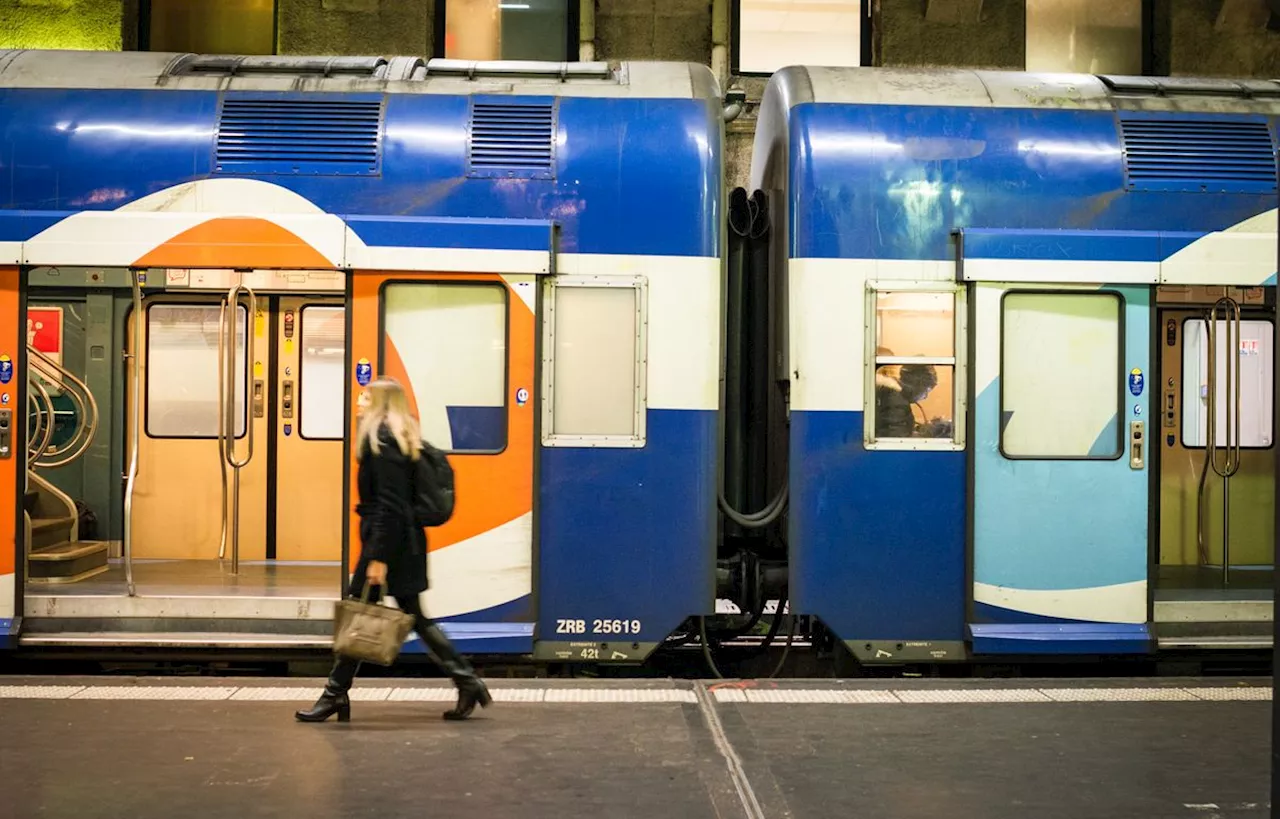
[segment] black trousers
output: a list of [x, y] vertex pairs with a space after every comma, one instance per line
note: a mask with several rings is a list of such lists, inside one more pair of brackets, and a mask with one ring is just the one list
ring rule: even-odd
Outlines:
[[[433, 660], [448, 673], [458, 687], [476, 679], [473, 669], [458, 653], [446, 636], [423, 612], [418, 594], [392, 596], [400, 610], [413, 617], [415, 631], [426, 645]], [[325, 691], [332, 695], [345, 693], [351, 688], [361, 662], [344, 656], [337, 656]], [[369, 601], [376, 603], [382, 599], [382, 588], [374, 585], [369, 591]], [[363, 582], [352, 586], [352, 595], [361, 596], [363, 592]]]

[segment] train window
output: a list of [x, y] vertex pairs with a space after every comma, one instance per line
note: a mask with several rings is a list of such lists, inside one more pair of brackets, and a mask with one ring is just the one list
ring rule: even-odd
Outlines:
[[1142, 0], [1027, 0], [1025, 12], [1025, 69], [1031, 72], [1052, 72], [1139, 75], [1143, 73], [1142, 62]]
[[444, 15], [444, 57], [451, 59], [480, 60], [536, 60], [560, 62], [569, 59], [576, 59], [576, 39], [570, 40], [569, 7], [567, 0], [523, 0], [516, 2], [501, 0], [447, 0]]
[[147, 16], [147, 41], [143, 47], [149, 51], [208, 54], [270, 55], [276, 52], [275, 29], [277, 9], [275, 0], [150, 0], [141, 7]]
[[383, 349], [380, 358], [383, 373], [399, 379], [415, 403], [424, 437], [442, 450], [453, 452], [496, 453], [505, 449], [507, 440], [506, 370], [507, 358], [507, 289], [500, 284], [390, 283], [384, 288]]
[[826, 0], [820, 3], [780, 3], [776, 0], [738, 0], [736, 7], [737, 45], [735, 70], [742, 73], [768, 74], [790, 65], [857, 66], [861, 64], [862, 26], [870, 24], [863, 15], [861, 0]]
[[875, 401], [866, 401], [865, 423], [867, 445], [878, 448], [919, 448], [928, 441], [950, 447], [959, 443], [956, 420], [959, 412], [956, 387], [958, 366], [957, 291], [890, 289], [872, 288], [869, 308], [875, 311], [868, 342], [874, 367], [874, 377], [868, 393]]
[[[151, 438], [213, 438], [218, 435], [219, 363], [218, 341], [220, 307], [191, 304], [153, 304], [147, 310], [146, 388], [146, 433]], [[245, 387], [247, 379], [245, 333], [246, 308], [237, 307], [236, 346], [235, 436], [242, 436], [245, 431]]]
[[[1273, 378], [1274, 328], [1269, 320], [1241, 320], [1239, 332], [1239, 445], [1243, 448], [1270, 448], [1273, 436]], [[1209, 408], [1207, 322], [1199, 318], [1184, 320], [1182, 360], [1182, 435], [1184, 448], [1203, 448], [1206, 443]], [[1217, 430], [1216, 445], [1225, 448], [1228, 418], [1235, 419], [1226, 409], [1234, 403], [1234, 389], [1229, 403], [1226, 380], [1227, 369], [1226, 321], [1216, 323], [1216, 394], [1218, 399], [1215, 426]]]
[[1122, 407], [1122, 299], [1115, 293], [1079, 293], [1011, 292], [1004, 297], [1000, 384], [1002, 454], [1008, 458], [1105, 460], [1118, 458], [1122, 453], [1121, 429]]
[[340, 439], [344, 438], [345, 311], [344, 307], [311, 305], [303, 307], [300, 318], [299, 394], [298, 398], [299, 432], [304, 439]]
[[644, 353], [645, 345], [645, 289], [643, 279], [621, 278], [567, 277], [548, 282], [544, 331], [544, 444], [567, 446], [643, 446], [645, 437], [646, 381]]

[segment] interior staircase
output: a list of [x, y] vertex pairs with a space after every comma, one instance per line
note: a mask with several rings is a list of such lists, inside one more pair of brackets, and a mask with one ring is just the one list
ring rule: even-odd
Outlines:
[[[27, 578], [30, 583], [58, 584], [79, 582], [109, 570], [109, 546], [107, 542], [81, 539], [79, 511], [73, 499], [40, 474], [40, 470], [65, 466], [82, 456], [97, 429], [98, 415], [96, 403], [86, 384], [55, 361], [28, 347], [30, 398], [28, 465], [24, 502], [24, 525], [27, 541]], [[74, 408], [74, 429], [60, 446], [52, 445], [56, 417], [53, 396], [69, 397]]]

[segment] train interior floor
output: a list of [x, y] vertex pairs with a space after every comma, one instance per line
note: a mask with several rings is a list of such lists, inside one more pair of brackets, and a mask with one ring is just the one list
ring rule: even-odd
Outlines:
[[[243, 561], [234, 574], [229, 560], [149, 560], [134, 560], [134, 584], [140, 592], [154, 596], [226, 596], [328, 598], [337, 596], [341, 581], [340, 564], [336, 562]], [[28, 594], [38, 596], [116, 596], [127, 594], [127, 580], [123, 561], [111, 560], [107, 571], [95, 577], [72, 584], [30, 584]]]
[[493, 680], [494, 704], [465, 723], [439, 719], [453, 692], [439, 681], [375, 678], [356, 681], [350, 723], [300, 724], [291, 715], [319, 694], [320, 679], [0, 678], [0, 787], [7, 815], [58, 817], [335, 817], [431, 815], [453, 817], [744, 817], [977, 818], [1249, 819], [1268, 815], [1270, 680], [927, 681], [923, 680], [745, 682], [530, 680]]

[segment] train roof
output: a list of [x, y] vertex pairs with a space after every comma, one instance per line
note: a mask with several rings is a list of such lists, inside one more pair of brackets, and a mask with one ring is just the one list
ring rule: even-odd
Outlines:
[[752, 162], [751, 183], [753, 188], [780, 189], [786, 187], [792, 109], [805, 104], [924, 107], [929, 108], [1020, 109], [1095, 112], [1143, 111], [1204, 115], [1280, 115], [1280, 81], [1267, 79], [1228, 79], [1180, 77], [1154, 77], [932, 68], [832, 67], [794, 66], [777, 71], [769, 81], [760, 107]]
[[1280, 81], [1268, 79], [1240, 79], [1132, 76], [920, 68], [836, 68], [797, 66], [778, 71], [771, 80], [766, 96], [777, 96], [791, 107], [806, 102], [872, 105], [910, 105], [958, 107], [1108, 110], [1117, 108], [1171, 111], [1280, 113]]
[[573, 63], [525, 61], [477, 61], [371, 56], [351, 57], [203, 55], [182, 53], [35, 50], [0, 50], [0, 88], [45, 89], [143, 89], [329, 92], [334, 93], [377, 92], [396, 94], [517, 94], [574, 97], [685, 99], [719, 100], [719, 84], [708, 67], [693, 63], [636, 61]]

